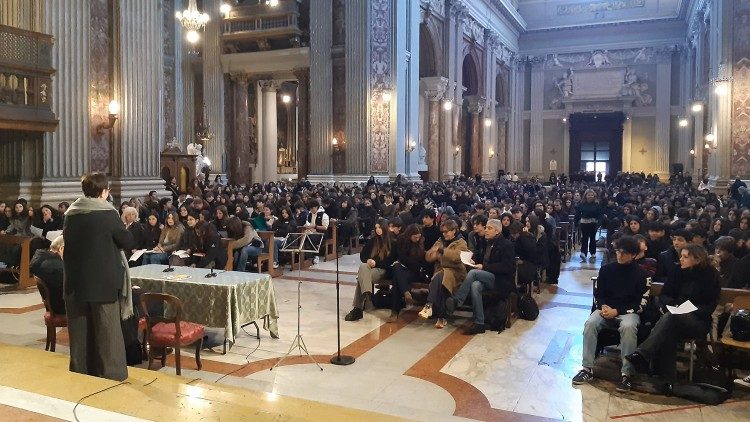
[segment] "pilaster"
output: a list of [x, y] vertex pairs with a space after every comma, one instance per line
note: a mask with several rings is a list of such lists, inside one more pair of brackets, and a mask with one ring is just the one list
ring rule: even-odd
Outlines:
[[531, 124], [530, 145], [529, 168], [531, 175], [536, 176], [542, 176], [544, 171], [543, 158], [543, 124], [544, 90], [544, 63], [540, 59], [532, 63], [531, 74]]
[[314, 110], [315, 118], [310, 120], [310, 145], [309, 174], [314, 175], [330, 175], [332, 171], [332, 163], [330, 158], [332, 153], [331, 141], [332, 137], [332, 60], [331, 56], [332, 34], [332, 0], [311, 0], [310, 5], [310, 86], [315, 88], [310, 90], [310, 109]]
[[441, 134], [440, 125], [442, 108], [441, 103], [445, 96], [448, 85], [448, 80], [443, 77], [429, 77], [421, 79], [422, 88], [425, 98], [429, 101], [428, 132], [427, 153], [428, 177], [430, 181], [438, 181], [443, 173], [443, 168], [441, 164], [444, 162], [446, 153], [445, 147], [441, 141]]
[[368, 51], [369, 30], [370, 26], [368, 16], [369, 2], [355, 1], [344, 1], [346, 26], [345, 62], [346, 94], [346, 118], [345, 133], [347, 150], [345, 156], [347, 173], [354, 174], [367, 174], [368, 160], [369, 105], [371, 96], [368, 82], [369, 68], [362, 64], [370, 62]]
[[669, 175], [670, 171], [669, 166], [669, 154], [671, 109], [670, 105], [671, 101], [671, 52], [664, 52], [658, 58], [656, 76], [657, 81], [655, 86], [659, 87], [659, 92], [656, 99], [655, 148], [655, 156], [654, 154], [655, 165], [654, 172], [658, 174], [663, 181]]
[[248, 99], [248, 89], [250, 78], [247, 73], [235, 73], [230, 76], [233, 83], [234, 126], [233, 131], [232, 144], [229, 149], [230, 152], [228, 162], [229, 179], [232, 184], [245, 185], [250, 183], [250, 129]]
[[202, 51], [203, 57], [203, 95], [207, 122], [214, 137], [209, 143], [204, 153], [212, 162], [212, 170], [217, 173], [225, 172], [226, 149], [225, 141], [224, 94], [224, 78], [221, 63], [221, 19], [220, 12], [221, 0], [203, 0], [203, 12], [210, 14], [210, 20], [207, 24], [202, 39], [203, 47]]
[[263, 175], [261, 181], [265, 183], [278, 181], [278, 170], [277, 163], [278, 157], [277, 98], [277, 92], [280, 87], [280, 82], [273, 80], [262, 80], [259, 82], [262, 93], [262, 106], [263, 110], [262, 117], [262, 136], [259, 142], [262, 146], [261, 150]]

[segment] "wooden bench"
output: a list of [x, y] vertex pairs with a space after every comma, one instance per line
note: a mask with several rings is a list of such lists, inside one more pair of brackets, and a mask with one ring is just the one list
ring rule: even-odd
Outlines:
[[259, 235], [266, 246], [267, 251], [260, 254], [257, 258], [257, 268], [259, 273], [263, 271], [263, 264], [266, 264], [268, 274], [272, 277], [278, 277], [284, 274], [281, 267], [274, 269], [272, 264], [277, 261], [279, 257], [275, 257], [275, 239], [274, 232], [270, 231], [258, 231]]
[[36, 286], [30, 271], [30, 246], [32, 237], [17, 236], [11, 235], [0, 235], [0, 248], [9, 248], [18, 245], [21, 247], [20, 263], [18, 268], [11, 268], [7, 267], [0, 270], [0, 273], [10, 273], [14, 275], [18, 281], [18, 285], [19, 289], [25, 289]]
[[348, 248], [348, 252], [349, 254], [358, 253], [362, 251], [363, 245], [360, 243], [359, 236], [351, 236], [347, 241]]
[[227, 262], [225, 266], [225, 271], [233, 271], [234, 260], [233, 256], [234, 252], [234, 246], [235, 240], [230, 238], [222, 238], [221, 243], [222, 247], [226, 248], [227, 254]]
[[323, 243], [324, 253], [324, 260], [327, 261], [338, 259], [339, 255], [337, 249], [337, 225], [332, 223], [330, 227], [331, 227], [331, 238], [325, 239]]

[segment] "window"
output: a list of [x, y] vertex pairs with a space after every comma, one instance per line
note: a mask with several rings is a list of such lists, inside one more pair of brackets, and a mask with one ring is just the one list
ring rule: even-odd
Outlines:
[[581, 170], [588, 172], [593, 172], [606, 174], [608, 170], [608, 163], [610, 156], [609, 143], [600, 141], [594, 142], [587, 141], [581, 143]]

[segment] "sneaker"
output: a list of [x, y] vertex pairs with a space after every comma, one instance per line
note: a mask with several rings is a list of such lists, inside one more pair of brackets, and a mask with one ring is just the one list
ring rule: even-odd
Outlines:
[[410, 307], [415, 303], [410, 291], [409, 293], [408, 291], [404, 293], [404, 298], [406, 306], [406, 307]]
[[579, 256], [580, 256], [581, 262], [586, 262], [586, 254], [581, 253]]
[[356, 321], [363, 318], [363, 312], [361, 309], [357, 308], [353, 308], [345, 317], [345, 321]]
[[386, 320], [387, 323], [393, 323], [397, 322], [398, 318], [398, 313], [393, 311], [392, 311], [388, 318]]
[[447, 315], [452, 315], [455, 311], [456, 307], [456, 303], [454, 297], [450, 297], [446, 299], [445, 306], [445, 310]]
[[435, 328], [438, 329], [442, 329], [446, 327], [447, 325], [448, 324], [446, 319], [444, 318], [438, 318], [435, 324]]
[[590, 382], [594, 379], [592, 371], [585, 369], [581, 369], [572, 379], [572, 385], [580, 385], [585, 384]]
[[486, 332], [484, 324], [478, 324], [474, 323], [474, 324], [465, 330], [464, 333], [466, 335], [472, 335], [484, 333]]
[[427, 303], [424, 307], [418, 314], [420, 318], [425, 319], [429, 319], [432, 315], [432, 308], [431, 304]]
[[273, 269], [278, 269], [280, 266], [281, 265], [277, 262], [276, 261], [273, 265]]
[[621, 380], [617, 385], [616, 387], [616, 391], [622, 393], [630, 392], [632, 389], [632, 383], [629, 376], [625, 375], [622, 375]]
[[319, 264], [320, 260], [320, 257], [316, 256], [313, 259], [313, 264], [315, 265]]
[[640, 352], [636, 351], [624, 357], [633, 365], [637, 372], [643, 373], [647, 373], [650, 368], [650, 363]]
[[595, 263], [596, 259], [595, 255], [591, 255], [589, 258], [589, 263]]
[[747, 387], [745, 388], [750, 388], [750, 375], [746, 376], [748, 377], [743, 378], [739, 378], [734, 380], [734, 383], [740, 386]]

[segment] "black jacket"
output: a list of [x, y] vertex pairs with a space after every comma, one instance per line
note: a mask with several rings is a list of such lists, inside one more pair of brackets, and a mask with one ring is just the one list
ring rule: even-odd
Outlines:
[[698, 309], [693, 313], [697, 316], [707, 322], [710, 321], [712, 314], [716, 307], [721, 291], [718, 272], [711, 266], [704, 267], [694, 267], [687, 269], [678, 268], [675, 272], [675, 279], [665, 284], [659, 297], [659, 305], [666, 305], [679, 306], [689, 299]]
[[659, 255], [657, 262], [657, 269], [654, 277], [654, 281], [662, 283], [666, 283], [674, 279], [675, 273], [679, 266], [679, 257], [676, 251], [672, 246]]
[[376, 255], [371, 257], [373, 249], [375, 246], [375, 236], [369, 238], [360, 253], [360, 260], [362, 263], [366, 263], [368, 259], [374, 259], [377, 268], [388, 270], [396, 259], [396, 244], [393, 240], [391, 243], [390, 253], [381, 259]]
[[405, 267], [417, 272], [422, 268], [426, 266], [425, 253], [424, 249], [417, 251], [410, 239], [400, 235], [396, 243], [396, 260]]
[[731, 279], [731, 281], [727, 287], [737, 289], [744, 289], [750, 286], [750, 255], [745, 255], [743, 258], [734, 260], [734, 264]]
[[515, 290], [515, 271], [516, 269], [514, 244], [500, 235], [493, 240], [488, 241], [484, 256], [482, 260], [482, 270], [492, 273], [495, 277], [495, 285], [497, 290], [506, 295]]
[[100, 302], [111, 303], [118, 299], [125, 275], [125, 268], [121, 260], [120, 249], [129, 250], [134, 248], [133, 236], [124, 226], [116, 210], [95, 211], [83, 214], [66, 215], [63, 232], [65, 240], [64, 277], [65, 295], [71, 295], [77, 302]]
[[51, 307], [54, 313], [62, 315], [66, 314], [65, 304], [63, 296], [64, 282], [64, 267], [62, 259], [56, 254], [46, 249], [38, 249], [35, 253], [30, 262], [30, 267], [31, 273], [44, 281], [48, 288], [50, 295], [48, 299]]
[[640, 313], [647, 302], [650, 285], [648, 281], [649, 275], [641, 266], [634, 262], [627, 264], [621, 264], [615, 262], [602, 266], [598, 275], [595, 296], [597, 309], [601, 309], [603, 305], [616, 309], [619, 315], [630, 313]]
[[539, 265], [543, 262], [541, 255], [537, 254], [537, 246], [535, 238], [531, 235], [527, 233], [522, 233], [514, 242], [513, 240], [516, 256], [523, 261], [531, 263], [535, 265]]
[[126, 229], [131, 233], [133, 240], [131, 247], [133, 248], [124, 250], [128, 259], [132, 254], [131, 249], [137, 249], [141, 249], [145, 248], [146, 240], [146, 233], [144, 225], [138, 221], [135, 221]]
[[441, 238], [441, 233], [439, 227], [434, 223], [431, 227], [422, 226], [422, 233], [424, 240], [424, 249], [428, 250], [434, 245], [437, 240]]

